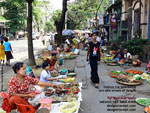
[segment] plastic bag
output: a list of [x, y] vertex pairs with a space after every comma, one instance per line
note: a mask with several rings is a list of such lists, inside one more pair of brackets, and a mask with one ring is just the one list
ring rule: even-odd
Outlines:
[[40, 103], [40, 99], [45, 97], [45, 95], [43, 91], [41, 94], [35, 96], [35, 98], [31, 99], [30, 97], [28, 100], [29, 104], [30, 104], [34, 107], [35, 107]]
[[75, 49], [74, 54], [77, 55], [79, 54], [79, 49]]
[[[72, 102], [70, 102], [64, 106], [60, 108], [60, 111], [64, 113], [73, 113], [77, 110], [78, 106], [78, 103], [74, 101]], [[70, 108], [70, 106], [71, 106], [71, 107]]]

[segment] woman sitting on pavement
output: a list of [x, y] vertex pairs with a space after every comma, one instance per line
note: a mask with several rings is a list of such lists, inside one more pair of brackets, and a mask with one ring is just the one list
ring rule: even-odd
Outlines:
[[48, 69], [52, 72], [50, 73], [57, 72], [58, 73], [59, 72], [58, 67], [59, 69], [59, 62], [57, 60], [56, 53], [52, 53], [52, 58], [48, 60], [49, 65], [50, 63], [50, 68]]
[[64, 52], [70, 52], [70, 45], [66, 43], [64, 46]]
[[29, 105], [28, 100], [27, 102], [28, 98], [34, 98], [35, 96], [35, 94], [31, 93], [30, 93], [29, 89], [30, 85], [35, 85], [51, 87], [57, 87], [56, 85], [51, 83], [47, 83], [40, 81], [37, 79], [35, 79], [27, 75], [26, 74], [26, 68], [24, 64], [25, 63], [20, 62], [16, 63], [13, 67], [13, 69], [16, 75], [11, 78], [8, 85], [8, 102], [11, 109], [12, 110], [16, 109], [17, 108], [17, 104]]
[[131, 65], [132, 61], [132, 56], [128, 51], [127, 49], [124, 49], [124, 62], [126, 63], [130, 63]]
[[40, 82], [41, 81], [48, 83], [48, 81], [51, 81], [56, 80], [58, 79], [52, 78], [51, 79], [51, 74], [49, 70], [50, 67], [48, 62], [46, 61], [45, 60], [42, 66], [44, 70], [41, 72]]
[[118, 61], [119, 63], [119, 61], [124, 59], [124, 55], [120, 48], [119, 48], [115, 56], [114, 55], [114, 60]]

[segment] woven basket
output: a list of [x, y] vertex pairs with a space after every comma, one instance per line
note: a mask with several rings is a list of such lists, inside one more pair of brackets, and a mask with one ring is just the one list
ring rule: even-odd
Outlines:
[[40, 65], [44, 63], [42, 62], [45, 61], [41, 58], [37, 58], [36, 60], [35, 58], [36, 65]]
[[139, 55], [135, 55], [131, 57], [134, 57], [131, 59], [136, 60], [139, 58]]

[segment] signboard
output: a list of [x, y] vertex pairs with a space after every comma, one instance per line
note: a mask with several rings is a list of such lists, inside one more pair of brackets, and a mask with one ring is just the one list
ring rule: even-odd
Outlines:
[[117, 27], [117, 18], [115, 14], [111, 14], [111, 19], [110, 17], [111, 21], [110, 19], [111, 24], [111, 28], [114, 29], [118, 28]]
[[150, 31], [149, 33], [150, 29], [150, 8], [149, 10], [149, 14], [148, 27], [148, 40], [150, 40]]
[[99, 25], [103, 25], [104, 24], [103, 17], [104, 16], [100, 16], [99, 19]]

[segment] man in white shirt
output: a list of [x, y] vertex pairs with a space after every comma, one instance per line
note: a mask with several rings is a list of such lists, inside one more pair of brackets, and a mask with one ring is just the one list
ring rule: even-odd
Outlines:
[[127, 49], [124, 49], [124, 62], [127, 63], [132, 64], [132, 55], [129, 53]]
[[132, 59], [132, 55], [129, 53], [127, 49], [124, 49], [124, 58], [128, 60], [131, 60]]

